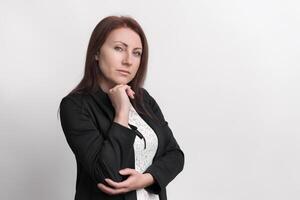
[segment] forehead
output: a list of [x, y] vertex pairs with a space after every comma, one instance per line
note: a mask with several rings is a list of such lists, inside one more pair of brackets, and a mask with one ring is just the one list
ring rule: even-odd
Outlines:
[[137, 33], [129, 28], [119, 28], [114, 30], [108, 35], [107, 40], [107, 42], [112, 43], [113, 43], [116, 41], [120, 41], [125, 43], [129, 46], [133, 47], [134, 48], [138, 48], [136, 47], [142, 48], [142, 45], [140, 37]]

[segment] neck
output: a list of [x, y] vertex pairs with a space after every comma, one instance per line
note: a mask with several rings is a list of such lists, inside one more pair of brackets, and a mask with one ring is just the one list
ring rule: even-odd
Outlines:
[[101, 89], [106, 93], [108, 93], [109, 89], [110, 89], [115, 86], [114, 85], [114, 84], [110, 82], [103, 77], [100, 79], [99, 79], [98, 83]]

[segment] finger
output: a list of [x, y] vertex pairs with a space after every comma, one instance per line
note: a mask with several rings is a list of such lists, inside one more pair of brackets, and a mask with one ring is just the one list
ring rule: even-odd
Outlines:
[[136, 170], [129, 168], [125, 168], [121, 170], [119, 170], [119, 173], [123, 175], [128, 175], [133, 174], [137, 171]]
[[131, 86], [127, 85], [123, 85], [123, 89], [127, 92], [131, 90]]
[[130, 98], [131, 97], [133, 100], [134, 98], [134, 94], [131, 94]]
[[105, 179], [105, 180], [109, 185], [114, 187], [115, 189], [128, 188], [129, 184], [129, 183], [128, 179], [125, 180], [121, 182], [116, 182], [110, 179]]
[[129, 95], [133, 100], [134, 98], [134, 94], [135, 94], [131, 89], [128, 93], [128, 97]]
[[122, 84], [120, 84], [114, 87], [109, 90], [111, 93], [116, 91], [120, 89], [124, 90], [126, 93], [126, 91], [129, 87], [129, 90], [131, 86], [126, 85]]
[[135, 98], [134, 97], [135, 92], [133, 91], [129, 85], [130, 88], [126, 89], [127, 95], [131, 97], [131, 98]]
[[110, 92], [114, 92], [115, 91], [119, 88], [125, 85], [121, 84], [120, 84], [113, 87], [114, 88], [109, 89]]
[[130, 90], [130, 91], [134, 96], [135, 92], [131, 89]]
[[108, 187], [108, 186], [105, 185], [100, 183], [101, 184], [97, 184], [97, 187], [103, 192], [111, 195], [115, 193], [114, 192], [113, 189]]
[[123, 88], [128, 96], [133, 99], [134, 97], [133, 93], [134, 93], [132, 89], [131, 90], [131, 86], [127, 85], [123, 85], [125, 86]]
[[127, 189], [124, 188], [118, 189], [111, 188], [105, 185], [100, 183], [100, 184], [97, 185], [100, 190], [108, 194], [113, 195], [119, 194], [127, 192]]

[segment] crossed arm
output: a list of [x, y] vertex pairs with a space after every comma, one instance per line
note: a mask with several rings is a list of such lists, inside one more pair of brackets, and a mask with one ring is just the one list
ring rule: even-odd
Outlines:
[[68, 143], [76, 157], [77, 161], [81, 163], [84, 169], [94, 181], [97, 185], [99, 189], [108, 194], [116, 194], [123, 193], [140, 188], [144, 188], [149, 191], [157, 194], [183, 169], [184, 161], [184, 155], [177, 143], [167, 123], [164, 119], [162, 112], [154, 99], [144, 90], [153, 111], [159, 118], [165, 122], [165, 133], [168, 134], [169, 141], [164, 154], [153, 162], [151, 166], [142, 174], [129, 167], [126, 163], [132, 163], [134, 156], [133, 144], [136, 136], [134, 130], [130, 129], [115, 122], [113, 122], [107, 133], [108, 138], [104, 139], [95, 126], [86, 110], [82, 101], [69, 98], [64, 98], [60, 105], [60, 114], [62, 127]]
[[129, 168], [126, 168], [119, 171], [122, 175], [129, 175], [129, 177], [124, 181], [120, 182], [116, 182], [110, 179], [105, 179], [106, 183], [107, 181], [108, 186], [104, 185], [106, 184], [98, 183], [97, 185], [100, 190], [110, 195], [114, 195], [128, 192], [134, 190], [147, 187], [154, 183], [154, 181], [153, 176], [149, 173], [142, 174], [133, 169]]

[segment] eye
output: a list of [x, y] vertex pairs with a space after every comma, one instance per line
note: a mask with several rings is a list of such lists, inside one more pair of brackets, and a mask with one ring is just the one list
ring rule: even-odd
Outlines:
[[134, 52], [134, 55], [138, 56], [139, 57], [140, 57], [142, 53], [138, 51], [139, 52]]
[[123, 49], [121, 47], [117, 46], [113, 48], [118, 51], [122, 51]]

